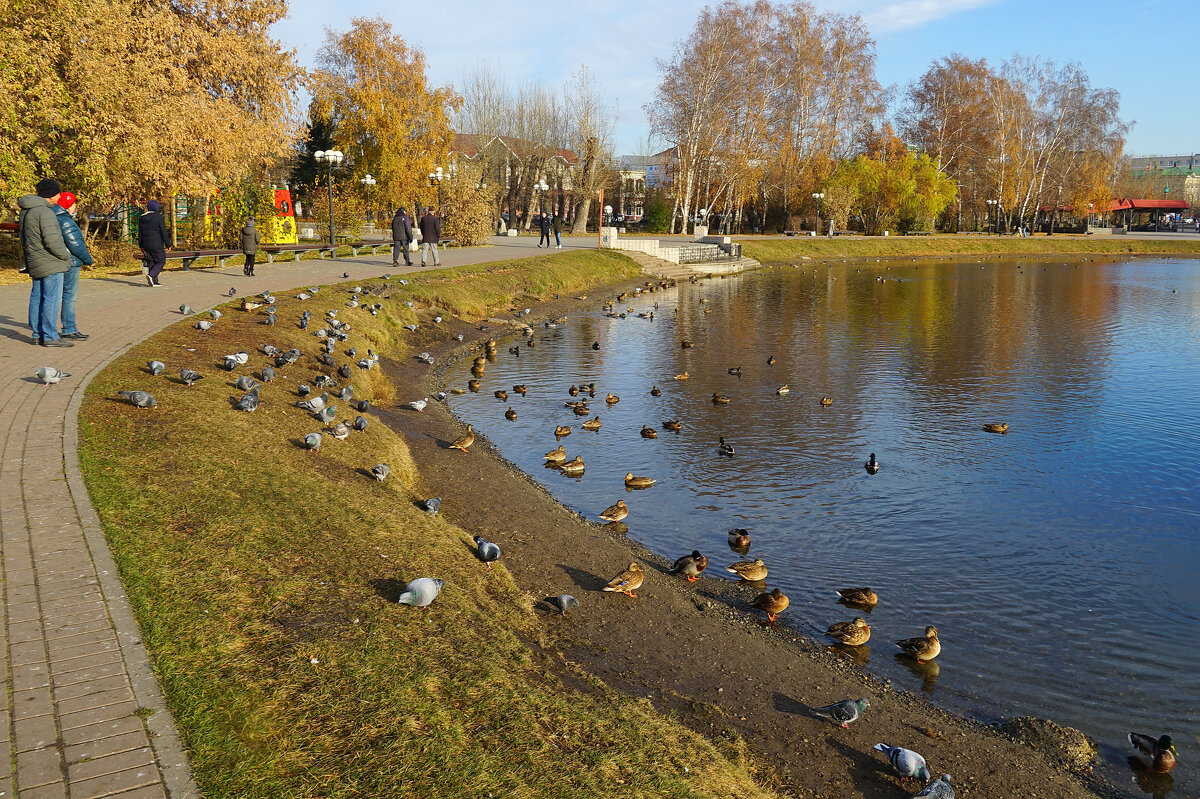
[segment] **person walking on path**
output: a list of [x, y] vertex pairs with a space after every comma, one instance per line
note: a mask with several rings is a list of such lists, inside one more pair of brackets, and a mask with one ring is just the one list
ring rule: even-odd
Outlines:
[[29, 306], [29, 323], [33, 336], [33, 343], [45, 346], [73, 346], [72, 342], [61, 339], [58, 330], [58, 319], [65, 273], [70, 270], [70, 253], [66, 246], [55, 214], [51, 207], [59, 198], [61, 191], [57, 182], [47, 178], [37, 184], [36, 193], [19, 197], [19, 236], [22, 246], [22, 260], [33, 281]]
[[428, 253], [432, 250], [434, 265], [440, 267], [440, 261], [438, 253], [438, 246], [441, 236], [441, 224], [440, 219], [433, 211], [433, 207], [428, 207], [425, 214], [421, 217], [419, 225], [423, 243], [421, 266], [425, 268]]
[[562, 249], [561, 240], [561, 235], [565, 227], [565, 223], [562, 215], [561, 214], [554, 216], [553, 223], [553, 230], [555, 238], [555, 249]]
[[255, 217], [249, 217], [239, 234], [239, 242], [246, 261], [242, 272], [247, 276], [254, 276], [254, 271], [256, 256], [261, 237], [259, 231], [255, 228]]
[[550, 228], [550, 221], [546, 213], [543, 210], [537, 220], [540, 232], [538, 247], [542, 247], [543, 239], [547, 248], [551, 247], [549, 238]]
[[79, 331], [76, 323], [75, 312], [75, 301], [77, 296], [81, 269], [82, 265], [93, 265], [93, 259], [88, 250], [83, 234], [73, 217], [77, 199], [73, 192], [62, 192], [53, 208], [65, 245], [70, 255], [70, 268], [64, 275], [61, 306], [61, 338], [80, 341], [88, 339], [88, 335]]
[[150, 200], [147, 204], [147, 213], [143, 214], [139, 221], [139, 242], [144, 254], [144, 263], [143, 270], [149, 285], [156, 287], [161, 285], [158, 278], [165, 265], [166, 253], [170, 243], [170, 237], [163, 217], [161, 213], [162, 207], [158, 201]]
[[399, 255], [403, 254], [404, 261], [407, 266], [411, 266], [410, 245], [413, 239], [413, 231], [412, 222], [403, 207], [399, 207], [392, 220], [393, 251], [392, 267], [399, 267]]

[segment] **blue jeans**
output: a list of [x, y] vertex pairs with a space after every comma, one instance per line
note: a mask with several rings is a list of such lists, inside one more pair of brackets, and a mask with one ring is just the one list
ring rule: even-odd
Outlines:
[[78, 332], [75, 316], [75, 301], [77, 296], [81, 267], [72, 267], [63, 277], [61, 313], [62, 335], [69, 335]]
[[560, 232], [556, 230], [554, 233], [555, 239], [555, 243], [556, 247], [560, 247], [561, 243]]
[[57, 273], [47, 277], [33, 280], [29, 308], [29, 324], [34, 336], [44, 341], [52, 341], [60, 338], [57, 326], [63, 291], [64, 273]]

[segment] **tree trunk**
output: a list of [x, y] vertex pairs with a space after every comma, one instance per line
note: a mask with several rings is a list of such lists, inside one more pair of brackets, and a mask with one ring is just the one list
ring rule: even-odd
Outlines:
[[[581, 187], [583, 191], [583, 196], [579, 203], [580, 213], [577, 214], [572, 231], [577, 234], [586, 233], [592, 197], [596, 189], [599, 154], [599, 140], [594, 136], [589, 136], [585, 143], [585, 148]], [[598, 212], [598, 226], [602, 224], [601, 215], [604, 209], [600, 208]]]

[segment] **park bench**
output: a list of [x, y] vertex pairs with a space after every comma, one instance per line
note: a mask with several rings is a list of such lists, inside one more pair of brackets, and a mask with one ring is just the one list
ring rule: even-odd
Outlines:
[[213, 250], [175, 250], [166, 253], [165, 257], [166, 261], [176, 260], [181, 261], [184, 270], [187, 271], [196, 260], [207, 257], [214, 257], [223, 268], [229, 258], [243, 255], [240, 250]]
[[932, 235], [932, 231], [909, 231], [904, 234], [906, 236], [928, 236]]

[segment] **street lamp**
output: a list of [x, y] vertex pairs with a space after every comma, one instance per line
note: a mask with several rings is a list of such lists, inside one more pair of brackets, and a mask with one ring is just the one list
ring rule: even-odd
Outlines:
[[437, 167], [434, 172], [429, 173], [428, 177], [431, 185], [437, 186], [438, 206], [439, 217], [442, 213], [442, 182], [450, 176], [444, 173], [442, 167]]
[[815, 235], [819, 236], [820, 234], [821, 202], [826, 194], [819, 192], [811, 194], [815, 201], [817, 213], [816, 214]]
[[544, 196], [550, 187], [543, 178], [533, 184], [532, 190], [541, 192], [538, 203], [539, 213], [544, 212]]
[[[332, 180], [332, 169], [343, 161], [344, 155], [340, 150], [330, 150], [326, 151], [318, 150], [313, 154], [316, 161], [327, 165], [327, 182], [329, 210], [329, 226], [330, 244], [336, 247], [334, 214], [333, 209]], [[333, 254], [335, 257], [336, 249]]]
[[371, 212], [370, 195], [371, 187], [377, 185], [377, 181], [369, 172], [360, 182], [366, 187], [368, 218], [373, 224], [373, 216]]
[[998, 236], [998, 223], [999, 219], [998, 215], [999, 211], [999, 205], [1000, 201], [995, 199], [988, 199], [984, 201], [989, 207], [989, 216], [995, 215], [993, 218], [993, 234]]

